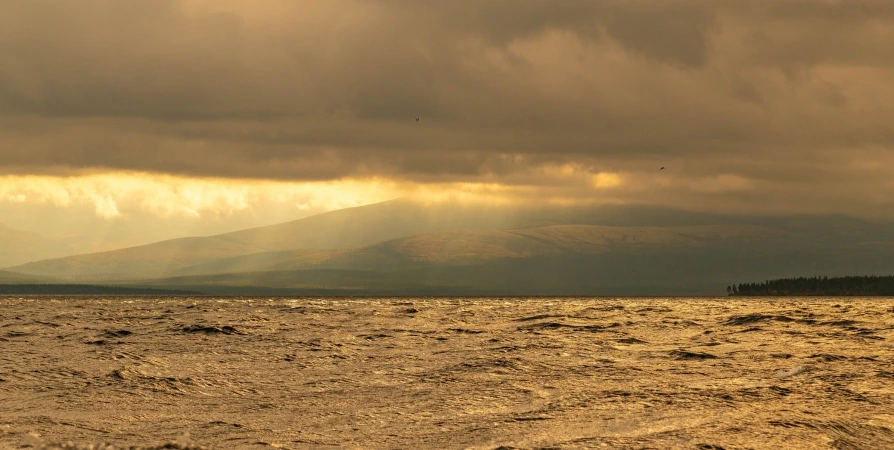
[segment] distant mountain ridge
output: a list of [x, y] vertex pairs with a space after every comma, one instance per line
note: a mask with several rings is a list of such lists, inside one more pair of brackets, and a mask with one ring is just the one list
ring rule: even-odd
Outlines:
[[456, 265], [468, 265], [493, 260], [569, 255], [598, 255], [620, 250], [633, 253], [658, 249], [669, 250], [690, 247], [718, 246], [743, 244], [747, 241], [772, 242], [778, 246], [791, 245], [792, 236], [755, 226], [723, 225], [712, 225], [685, 227], [609, 227], [593, 225], [555, 225], [544, 227], [511, 230], [461, 230], [441, 231], [400, 238], [354, 249], [320, 250], [299, 250], [263, 253], [220, 259], [178, 270], [180, 275], [191, 275], [271, 270], [275, 271], [308, 269], [399, 270], [439, 264]]
[[351, 248], [409, 235], [455, 228], [492, 228], [512, 225], [512, 218], [490, 215], [485, 208], [452, 207], [448, 208], [427, 208], [408, 201], [397, 200], [377, 204], [339, 210], [284, 223], [207, 237], [186, 237], [123, 249], [41, 261], [8, 268], [13, 271], [31, 274], [57, 276], [72, 280], [132, 277], [135, 273], [144, 276], [161, 276], [173, 274], [187, 266], [209, 262], [214, 259], [283, 250]]
[[428, 206], [404, 200], [396, 200], [371, 205], [334, 211], [290, 222], [207, 237], [182, 238], [118, 250], [46, 260], [10, 267], [6, 270], [28, 274], [50, 276], [74, 280], [117, 279], [172, 276], [192, 266], [213, 264], [216, 260], [236, 257], [261, 258], [264, 253], [294, 250], [312, 254], [312, 250], [334, 250], [360, 247], [398, 238], [441, 231], [463, 230], [499, 230], [573, 224], [641, 226], [656, 222], [662, 225], [709, 224], [724, 221], [707, 215], [652, 207], [559, 207], [555, 206], [508, 208], [481, 206], [444, 205]]
[[[815, 248], [812, 241], [793, 240], [785, 233], [766, 235], [766, 230], [725, 226], [672, 227], [631, 230], [614, 227], [580, 226], [558, 226], [523, 230], [518, 233], [536, 239], [519, 241], [493, 232], [442, 232], [399, 239], [363, 248], [333, 252], [325, 260], [307, 264], [286, 258], [259, 271], [219, 268], [218, 272], [130, 282], [137, 285], [176, 287], [227, 293], [227, 288], [259, 287], [300, 290], [343, 289], [344, 293], [394, 295], [415, 293], [421, 295], [455, 294], [460, 295], [661, 295], [670, 293], [722, 295], [723, 287], [736, 277], [763, 278], [779, 273], [848, 273], [850, 268], [894, 271], [892, 252], [857, 254], [842, 259], [840, 249]], [[449, 245], [433, 250], [431, 245], [447, 235], [462, 236]], [[454, 247], [482, 241], [488, 246], [470, 245], [474, 252], [457, 252]], [[566, 233], [572, 230], [585, 233]]]
[[6, 267], [49, 258], [54, 258], [72, 254], [71, 246], [28, 232], [14, 229], [0, 223], [0, 267]]
[[610, 287], [617, 292], [711, 292], [723, 295], [722, 288], [736, 279], [825, 273], [829, 275], [894, 270], [894, 227], [842, 216], [728, 216], [697, 213], [650, 206], [505, 207], [446, 205], [429, 206], [401, 200], [336, 211], [290, 222], [207, 237], [183, 238], [114, 251], [46, 260], [13, 267], [8, 271], [68, 281], [221, 292], [287, 289], [389, 294], [410, 293], [531, 293], [600, 294]]
[[[428, 206], [404, 200], [395, 200], [365, 206], [343, 209], [289, 222], [207, 237], [190, 237], [170, 240], [118, 250], [47, 260], [7, 268], [13, 271], [30, 274], [56, 276], [74, 280], [104, 278], [114, 279], [131, 277], [135, 274], [151, 277], [172, 275], [187, 267], [211, 262], [216, 259], [287, 250], [330, 249], [354, 248], [397, 238], [437, 231], [464, 229], [505, 229], [562, 224], [597, 224], [624, 221], [618, 213], [605, 208], [534, 207], [530, 208], [504, 208], [485, 206], [440, 205]], [[652, 219], [640, 220], [633, 218], [634, 223], [645, 224]], [[650, 209], [652, 216], [658, 212]]]

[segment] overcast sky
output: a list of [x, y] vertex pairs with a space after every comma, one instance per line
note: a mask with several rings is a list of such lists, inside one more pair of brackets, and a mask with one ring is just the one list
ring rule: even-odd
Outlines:
[[30, 205], [52, 206], [63, 215], [86, 205], [96, 220], [123, 220], [129, 215], [215, 219], [242, 214], [269, 221], [269, 207], [283, 217], [404, 195], [458, 192], [523, 201], [615, 201], [653, 203], [697, 209], [754, 212], [839, 212], [867, 216], [894, 216], [894, 2], [887, 0], [562, 0], [255, 0], [29, 0], [0, 2], [0, 208], [12, 222]]

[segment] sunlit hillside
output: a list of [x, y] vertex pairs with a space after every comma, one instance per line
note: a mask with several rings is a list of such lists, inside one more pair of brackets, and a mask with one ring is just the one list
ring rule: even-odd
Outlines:
[[487, 207], [452, 204], [426, 205], [400, 200], [331, 212], [281, 224], [207, 237], [183, 238], [114, 251], [44, 260], [6, 269], [20, 277], [41, 276], [71, 282], [183, 288], [219, 292], [259, 292], [265, 289], [332, 290], [354, 293], [586, 293], [710, 292], [721, 294], [723, 287], [736, 280], [821, 274], [880, 273], [894, 269], [894, 239], [888, 225], [839, 216], [726, 216], [703, 214], [650, 206], [587, 206]]
[[10, 228], [0, 223], [0, 267], [7, 267], [28, 262], [72, 254], [72, 249], [68, 245], [45, 238], [36, 234]]

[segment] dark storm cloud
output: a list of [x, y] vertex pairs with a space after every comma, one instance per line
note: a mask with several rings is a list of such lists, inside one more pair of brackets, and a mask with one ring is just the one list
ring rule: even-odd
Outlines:
[[[482, 37], [495, 45], [504, 47], [516, 39], [531, 37], [549, 30], [567, 30], [585, 39], [598, 41], [606, 36], [616, 39], [629, 49], [657, 59], [687, 65], [697, 65], [703, 63], [707, 53], [707, 33], [713, 25], [713, 10], [704, 3], [657, 1], [629, 1], [613, 0], [598, 2], [558, 2], [546, 0], [502, 0], [483, 2], [472, 0], [461, 0], [454, 2], [444, 2], [436, 6], [431, 3], [417, 3], [413, 6], [415, 14], [429, 17], [444, 28], [460, 33], [465, 32]], [[383, 2], [395, 8], [406, 8], [400, 1]]]
[[346, 109], [364, 118], [405, 118], [409, 110], [436, 113], [443, 107], [443, 88], [468, 89], [467, 95], [487, 94], [490, 73], [473, 74], [465, 66], [470, 56], [455, 47], [457, 42], [475, 36], [501, 50], [515, 40], [531, 38], [548, 31], [565, 30], [596, 42], [609, 35], [631, 50], [661, 60], [692, 66], [704, 62], [711, 15], [707, 8], [673, 3], [631, 2], [467, 1], [445, 2], [328, 2], [322, 11], [312, 2], [285, 4], [264, 1], [248, 9], [261, 9], [277, 4], [287, 10], [272, 28], [239, 16], [240, 11], [188, 10], [183, 3], [171, 0], [131, 3], [97, 0], [84, 3], [40, 0], [3, 5], [7, 38], [3, 39], [2, 106], [7, 111], [69, 116], [74, 115], [146, 116], [173, 119], [216, 117], [254, 118], [314, 115]]
[[813, 1], [790, 1], [786, 2], [757, 2], [752, 6], [740, 9], [741, 19], [760, 24], [748, 33], [744, 42], [747, 52], [754, 63], [772, 67], [813, 66], [825, 64], [888, 67], [894, 65], [894, 54], [887, 49], [894, 39], [891, 28], [894, 15], [894, 3], [881, 1], [858, 1], [854, 2], [834, 1], [825, 2]]
[[39, 172], [101, 168], [202, 175], [313, 180], [372, 175], [421, 181], [478, 181], [520, 183], [542, 167], [572, 164], [594, 171], [648, 172], [656, 165], [674, 165], [679, 176], [706, 177], [727, 173], [768, 185], [827, 182], [848, 190], [892, 173], [855, 163], [855, 155], [886, 162], [894, 144], [894, 86], [894, 8], [888, 0], [818, 1], [627, 0], [587, 1], [519, 0], [405, 2], [396, 0], [266, 1], [157, 0], [152, 2], [33, 0], [0, 3], [0, 161], [8, 171]]

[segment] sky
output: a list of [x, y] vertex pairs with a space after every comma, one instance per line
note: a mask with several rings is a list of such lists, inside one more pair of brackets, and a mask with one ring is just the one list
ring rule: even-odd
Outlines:
[[211, 233], [292, 219], [332, 209], [403, 197], [503, 202], [577, 202], [648, 203], [698, 210], [750, 213], [838, 213], [894, 219], [894, 28], [894, 4], [888, 0], [452, 0], [448, 1], [348, 0], [161, 0], [126, 2], [118, 0], [30, 0], [0, 2], [0, 223], [56, 236], [116, 229], [120, 239]]

